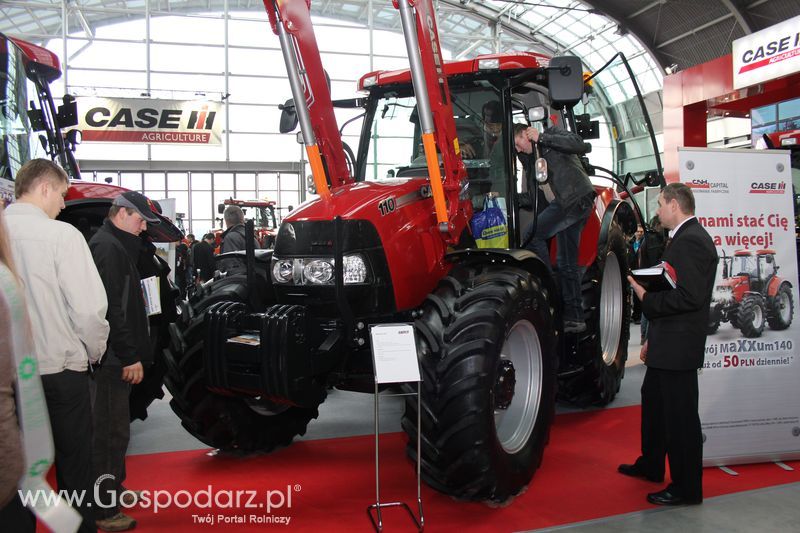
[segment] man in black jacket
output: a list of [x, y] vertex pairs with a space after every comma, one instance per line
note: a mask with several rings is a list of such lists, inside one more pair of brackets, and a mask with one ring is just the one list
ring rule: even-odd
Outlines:
[[662, 258], [674, 268], [677, 288], [655, 292], [645, 291], [632, 277], [628, 278], [637, 296], [642, 302], [642, 311], [650, 322], [647, 340], [642, 348], [641, 357], [647, 368], [642, 388], [641, 455], [633, 464], [619, 465], [619, 473], [658, 482], [664, 479], [666, 457], [669, 461], [672, 482], [662, 491], [648, 494], [647, 501], [659, 505], [698, 504], [702, 502], [702, 438], [698, 407], [698, 386], [697, 371], [703, 364], [709, 311], [718, 258], [712, 239], [694, 216], [695, 204], [691, 189], [681, 183], [672, 183], [663, 189], [658, 199], [658, 215], [662, 225], [671, 232]]
[[195, 244], [193, 254], [194, 266], [199, 272], [199, 278], [201, 282], [207, 281], [213, 277], [215, 269], [215, 262], [213, 250], [213, 246], [215, 238], [213, 233], [208, 233], [203, 236], [202, 240]]
[[156, 224], [160, 221], [151, 209], [151, 202], [144, 196], [136, 192], [128, 191], [116, 198], [103, 225], [90, 241], [89, 246], [106, 290], [108, 305], [107, 319], [110, 326], [109, 341], [103, 364], [95, 373], [95, 380], [93, 461], [96, 479], [108, 474], [95, 490], [99, 496], [94, 508], [98, 529], [121, 531], [134, 528], [137, 522], [120, 511], [120, 495], [125, 477], [125, 457], [130, 435], [129, 397], [131, 386], [140, 383], [144, 374], [144, 366], [152, 364], [152, 347], [150, 343], [148, 320], [137, 264], [142, 245], [139, 234], [147, 229], [147, 223]]
[[[579, 158], [587, 150], [583, 139], [578, 135], [554, 126], [547, 127], [542, 134], [535, 128], [515, 123], [514, 132], [515, 146], [527, 176], [532, 176], [534, 171], [533, 143], [539, 143], [542, 157], [548, 162], [548, 181], [542, 186], [549, 205], [538, 213], [536, 220], [536, 232], [528, 248], [535, 253], [550, 267], [547, 240], [554, 236], [557, 240], [557, 263], [564, 304], [564, 331], [568, 333], [579, 333], [586, 330], [583, 314], [581, 299], [580, 270], [577, 263], [581, 231], [592, 208], [595, 191]], [[525, 232], [523, 240], [527, 239], [533, 229], [532, 224]]]
[[[240, 207], [233, 205], [229, 205], [225, 210], [223, 214], [224, 221], [227, 229], [223, 232], [220, 253], [222, 254], [235, 251], [245, 250], [246, 246], [246, 242], [244, 222], [244, 212]], [[245, 266], [244, 262], [234, 259], [225, 259], [220, 261], [220, 270], [227, 272], [232, 272], [244, 270]], [[258, 250], [259, 244], [254, 240], [254, 248]]]

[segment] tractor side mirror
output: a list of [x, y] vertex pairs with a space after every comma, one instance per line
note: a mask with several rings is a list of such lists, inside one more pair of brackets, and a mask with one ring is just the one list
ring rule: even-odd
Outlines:
[[582, 64], [580, 59], [576, 56], [558, 56], [552, 58], [548, 68], [550, 97], [554, 106], [558, 107], [563, 106], [572, 106], [581, 101], [584, 85]]
[[770, 255], [766, 256], [766, 261], [768, 264], [772, 264], [774, 261], [774, 260], [773, 256], [768, 256]]
[[543, 106], [536, 106], [528, 110], [528, 119], [530, 123], [544, 120], [547, 116], [547, 112]]
[[224, 214], [225, 206], [224, 204], [218, 204], [217, 208], [218, 214]]
[[38, 109], [33, 106], [33, 102], [31, 102], [31, 107], [27, 110], [27, 114], [30, 122], [31, 128], [34, 131], [42, 131], [46, 130], [46, 126], [43, 113], [41, 109]]
[[292, 132], [298, 125], [299, 121], [293, 99], [289, 99], [283, 105], [279, 105], [279, 109], [281, 110], [281, 114], [279, 126], [279, 131], [283, 134]]

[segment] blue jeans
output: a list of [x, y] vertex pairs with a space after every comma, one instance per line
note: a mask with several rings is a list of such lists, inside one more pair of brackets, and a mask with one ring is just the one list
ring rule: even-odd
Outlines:
[[[555, 200], [549, 204], [537, 217], [536, 226], [536, 234], [527, 247], [542, 259], [551, 271], [547, 240], [555, 235], [557, 243], [557, 263], [564, 306], [564, 319], [569, 321], [584, 322], [581, 297], [581, 270], [577, 263], [581, 232], [592, 206], [591, 202], [582, 202], [565, 211]], [[526, 240], [532, 229], [532, 224], [526, 231], [525, 236]]]

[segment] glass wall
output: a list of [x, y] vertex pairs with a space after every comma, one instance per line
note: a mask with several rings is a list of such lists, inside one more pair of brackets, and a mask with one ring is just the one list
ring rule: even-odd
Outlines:
[[83, 173], [83, 179], [112, 184], [138, 191], [155, 200], [171, 198], [176, 200], [176, 211], [183, 220], [185, 230], [198, 236], [223, 226], [219, 206], [225, 199], [234, 198], [245, 200], [272, 200], [277, 202], [278, 208], [276, 215], [279, 221], [300, 202], [299, 187], [299, 174], [289, 172], [148, 172], [91, 171]]

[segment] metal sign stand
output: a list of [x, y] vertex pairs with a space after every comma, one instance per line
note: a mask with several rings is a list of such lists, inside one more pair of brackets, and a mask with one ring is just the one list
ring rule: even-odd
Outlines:
[[[405, 509], [420, 533], [424, 530], [424, 519], [421, 492], [421, 377], [419, 369], [413, 324], [378, 324], [370, 327], [371, 346], [375, 373], [374, 405], [375, 435], [375, 503], [367, 507], [366, 511], [376, 532], [381, 532], [383, 527], [381, 509], [389, 507], [401, 507]], [[380, 460], [379, 445], [380, 425], [379, 402], [379, 385], [390, 383], [416, 383], [416, 392], [388, 394], [386, 396], [410, 396], [416, 393], [417, 401], [417, 422], [416, 465], [418, 519], [407, 504], [399, 501], [391, 502], [381, 502], [380, 489]]]
[[[417, 398], [417, 429], [416, 458], [417, 500], [419, 518], [416, 517], [407, 503], [398, 501], [392, 502], [381, 502], [380, 498], [379, 437], [379, 398], [378, 383], [376, 380], [374, 395], [375, 439], [375, 473], [376, 503], [367, 507], [367, 513], [376, 532], [381, 532], [383, 525], [381, 509], [389, 507], [401, 507], [405, 509], [416, 526], [419, 532], [424, 531], [424, 517], [421, 496], [421, 396], [421, 381], [416, 381], [416, 392], [388, 394], [387, 396], [410, 396], [416, 394]], [[374, 509], [377, 516], [372, 515]]]

